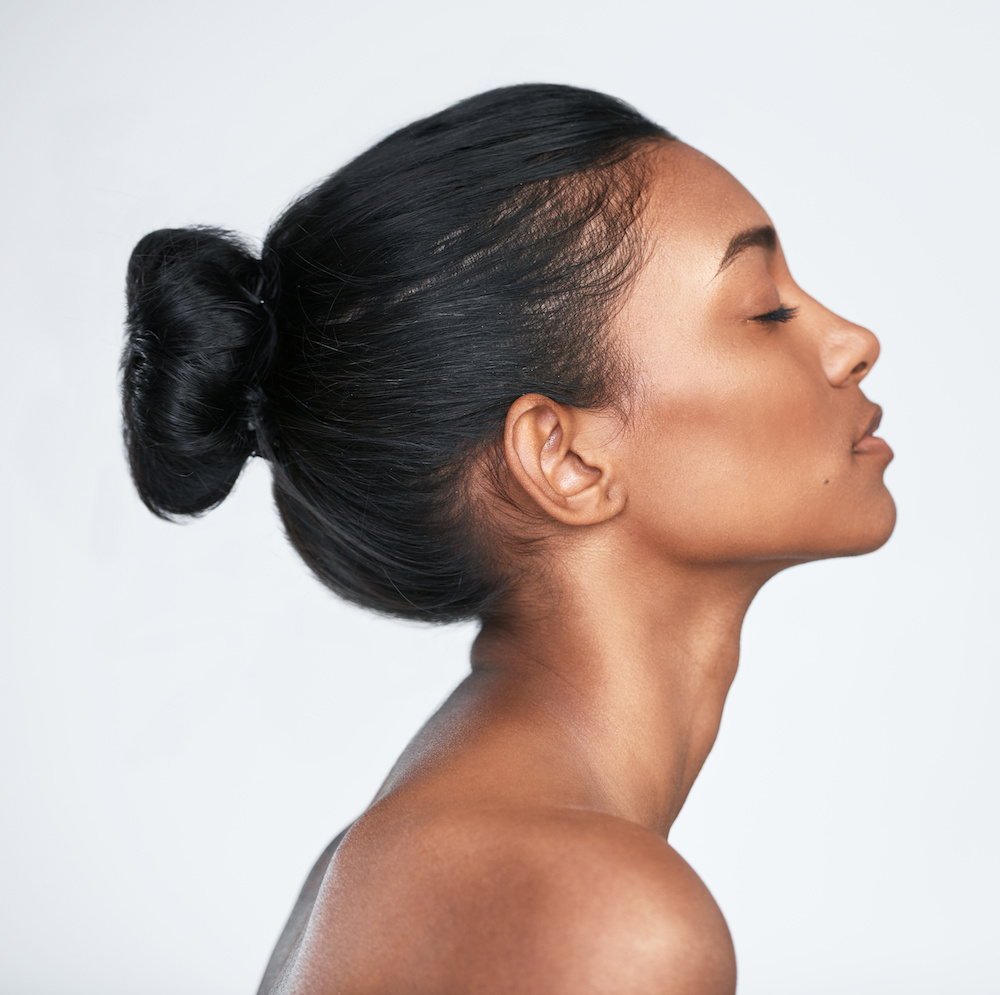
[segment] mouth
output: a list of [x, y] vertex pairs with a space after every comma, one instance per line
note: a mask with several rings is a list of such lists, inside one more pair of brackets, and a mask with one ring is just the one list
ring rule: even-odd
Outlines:
[[886, 442], [873, 434], [879, 427], [883, 414], [881, 406], [876, 404], [871, 417], [861, 437], [855, 443], [852, 450], [856, 453], [876, 452], [891, 455], [891, 450]]

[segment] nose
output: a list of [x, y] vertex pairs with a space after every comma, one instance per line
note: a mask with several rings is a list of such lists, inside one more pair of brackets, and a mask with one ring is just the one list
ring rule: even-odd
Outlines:
[[846, 387], [859, 383], [869, 372], [877, 359], [880, 351], [879, 341], [871, 331], [830, 313], [830, 322], [823, 337], [822, 348], [822, 360], [825, 374], [833, 387]]

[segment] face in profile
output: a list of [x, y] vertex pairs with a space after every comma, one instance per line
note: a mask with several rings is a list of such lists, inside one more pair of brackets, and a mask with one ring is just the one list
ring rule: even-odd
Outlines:
[[643, 216], [649, 256], [613, 329], [637, 372], [630, 431], [624, 443], [630, 513], [637, 540], [659, 546], [669, 557], [690, 562], [793, 561], [871, 551], [886, 541], [896, 521], [894, 503], [881, 478], [892, 454], [885, 442], [872, 436], [880, 410], [862, 394], [861, 383], [877, 359], [879, 346], [873, 333], [838, 316], [807, 295], [793, 280], [768, 216], [750, 194], [718, 164], [678, 141], [660, 145], [651, 157], [649, 193]]

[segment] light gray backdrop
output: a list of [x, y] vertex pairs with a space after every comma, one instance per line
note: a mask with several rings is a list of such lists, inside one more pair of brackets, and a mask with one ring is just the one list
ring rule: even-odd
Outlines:
[[407, 738], [462, 674], [472, 629], [435, 630], [379, 620], [338, 603], [313, 581], [279, 534], [263, 466], [252, 465], [221, 510], [183, 528], [152, 519], [131, 491], [119, 443], [117, 380], [126, 257], [137, 238], [152, 228], [210, 222], [259, 236], [285, 201], [395, 127], [489, 86], [535, 80], [570, 82], [618, 94], [727, 166], [773, 214], [798, 281], [821, 301], [878, 332], [884, 352], [865, 389], [885, 407], [884, 433], [898, 453], [887, 478], [901, 508], [896, 536], [873, 557], [799, 567], [769, 584], [748, 616], [742, 663], [717, 745], [672, 837], [719, 898], [736, 940], [743, 995], [997, 993], [997, 662], [997, 185], [995, 4], [970, 2], [775, 2], [424, 2], [5, 0], [0, 9], [0, 168], [4, 574], [0, 716], [0, 992], [16, 995], [245, 995], [254, 991], [271, 945], [314, 855], [363, 807]]

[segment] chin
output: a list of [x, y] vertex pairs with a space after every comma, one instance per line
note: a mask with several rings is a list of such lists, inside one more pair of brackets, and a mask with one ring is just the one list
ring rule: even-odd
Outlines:
[[832, 556], [858, 556], [875, 551], [886, 543], [894, 530], [896, 519], [896, 508], [894, 500], [888, 490], [883, 489], [881, 498], [874, 507], [867, 509], [863, 521], [851, 523], [851, 527], [846, 530], [849, 534], [841, 536], [835, 551], [831, 550], [827, 555]]
[[759, 557], [763, 560], [774, 560], [781, 569], [795, 564], [825, 559], [856, 556], [875, 551], [886, 543], [893, 532], [896, 520], [896, 506], [889, 492], [884, 488], [878, 500], [868, 503], [862, 515], [855, 511], [848, 516], [825, 517], [823, 529], [816, 528], [816, 517], [801, 530], [794, 544], [777, 555]]

